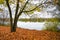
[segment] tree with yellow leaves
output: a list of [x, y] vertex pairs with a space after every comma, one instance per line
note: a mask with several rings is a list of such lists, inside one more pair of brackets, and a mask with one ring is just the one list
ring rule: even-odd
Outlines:
[[[51, 2], [44, 1], [38, 0], [0, 0], [0, 4], [3, 4], [5, 2], [8, 8], [10, 17], [10, 20], [11, 32], [15, 32], [16, 31], [17, 23], [18, 20], [20, 15], [23, 13], [30, 13], [30, 14], [34, 12], [35, 11], [41, 12], [39, 11], [41, 11], [41, 7], [43, 7], [43, 4], [50, 4]], [[15, 4], [16, 6], [15, 12], [15, 16], [13, 20], [12, 15], [12, 10], [10, 6], [10, 4]], [[38, 3], [34, 2], [37, 1], [38, 1]], [[40, 3], [40, 1], [41, 1], [41, 2]]]

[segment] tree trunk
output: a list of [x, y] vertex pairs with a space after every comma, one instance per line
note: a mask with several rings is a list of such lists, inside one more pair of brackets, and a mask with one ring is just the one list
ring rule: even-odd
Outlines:
[[12, 26], [11, 28], [11, 32], [16, 32], [17, 22], [18, 21], [15, 21]]
[[17, 15], [14, 20], [14, 24], [13, 22], [11, 29], [11, 32], [16, 32], [17, 22], [18, 20]]
[[11, 28], [11, 32], [16, 32], [16, 25], [14, 25], [18, 23], [13, 24], [13, 26]]

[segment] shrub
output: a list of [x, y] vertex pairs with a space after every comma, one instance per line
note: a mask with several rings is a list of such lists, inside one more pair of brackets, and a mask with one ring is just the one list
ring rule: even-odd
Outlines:
[[57, 22], [46, 22], [45, 24], [45, 28], [42, 29], [45, 30], [52, 31], [59, 32], [60, 31], [57, 26], [58, 26], [59, 23]]

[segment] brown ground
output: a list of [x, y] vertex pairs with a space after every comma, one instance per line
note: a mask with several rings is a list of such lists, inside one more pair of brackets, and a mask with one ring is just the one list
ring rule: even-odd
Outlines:
[[10, 28], [8, 27], [4, 27], [0, 26], [0, 40], [60, 40], [60, 33], [58, 32], [45, 31], [41, 31], [31, 30], [18, 28], [17, 29], [15, 33], [14, 32], [12, 33], [10, 32]]

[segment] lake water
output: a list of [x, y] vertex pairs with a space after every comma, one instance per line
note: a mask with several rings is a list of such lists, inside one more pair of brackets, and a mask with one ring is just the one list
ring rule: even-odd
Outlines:
[[[35, 30], [42, 30], [47, 27], [45, 25], [46, 22], [24, 22], [18, 21], [17, 24], [18, 27], [26, 29]], [[51, 22], [47, 22], [50, 24], [47, 25], [51, 25], [48, 27], [55, 25], [56, 23]], [[60, 22], [57, 26], [57, 30], [58, 28], [60, 31]]]
[[[47, 22], [24, 22], [18, 21], [17, 23], [17, 27], [26, 29], [35, 30], [43, 30], [45, 27], [46, 29], [45, 24]], [[49, 23], [48, 25], [51, 25], [49, 27], [53, 25], [56, 25], [50, 22]], [[57, 27], [60, 31], [60, 22]], [[4, 22], [4, 24], [6, 24], [6, 25], [10, 23], [8, 22]], [[3, 22], [1, 21], [0, 21], [1, 25]]]
[[[24, 22], [18, 21], [17, 23], [17, 27], [26, 29], [35, 30], [42, 30], [45, 26], [44, 27], [45, 22]], [[4, 22], [5, 25], [8, 25], [10, 23], [8, 22]], [[3, 24], [3, 21], [0, 21], [1, 24]]]
[[17, 24], [18, 27], [27, 29], [34, 30], [42, 30], [45, 26], [44, 27], [45, 22], [22, 22], [18, 21]]

